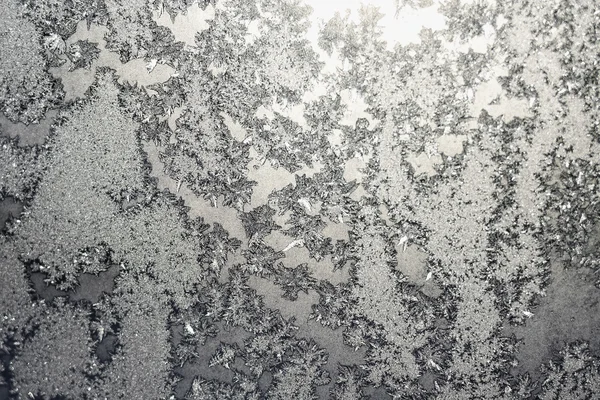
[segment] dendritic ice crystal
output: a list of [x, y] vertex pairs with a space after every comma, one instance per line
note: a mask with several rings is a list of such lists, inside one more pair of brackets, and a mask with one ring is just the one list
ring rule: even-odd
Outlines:
[[445, 399], [594, 399], [600, 397], [600, 72], [600, 14], [595, 0], [504, 1], [494, 0], [70, 0], [2, 0], [0, 19], [0, 399], [56, 400]]

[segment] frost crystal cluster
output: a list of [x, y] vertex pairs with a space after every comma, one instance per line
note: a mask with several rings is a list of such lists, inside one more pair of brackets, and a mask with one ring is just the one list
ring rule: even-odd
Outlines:
[[2, 0], [0, 26], [0, 399], [138, 400], [497, 399], [596, 399], [600, 392], [600, 150], [600, 14], [594, 1], [380, 0], [337, 2], [306, 0]]

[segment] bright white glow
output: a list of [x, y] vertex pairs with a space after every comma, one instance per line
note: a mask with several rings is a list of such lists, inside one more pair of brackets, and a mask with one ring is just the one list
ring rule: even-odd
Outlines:
[[166, 27], [171, 30], [177, 41], [183, 42], [188, 46], [195, 47], [195, 37], [197, 33], [209, 28], [209, 21], [213, 20], [215, 16], [215, 11], [212, 5], [205, 6], [205, 9], [200, 8], [198, 4], [194, 2], [188, 9], [186, 15], [178, 14], [173, 22], [168, 14], [162, 10], [155, 10], [153, 13], [153, 19], [158, 25]]
[[396, 44], [407, 45], [411, 43], [420, 43], [419, 34], [424, 27], [436, 30], [446, 29], [446, 18], [438, 12], [439, 3], [435, 2], [429, 7], [416, 9], [406, 6], [397, 12], [395, 0], [304, 0], [309, 5], [314, 9], [312, 18], [313, 24], [308, 36], [315, 45], [319, 28], [328, 21], [338, 12], [343, 16], [348, 14], [352, 22], [359, 23], [359, 11], [362, 6], [376, 6], [384, 16], [379, 23], [382, 29], [382, 37], [387, 43], [388, 50], [392, 50]]
[[424, 8], [414, 9], [410, 7], [405, 7], [400, 10], [397, 17], [392, 13], [386, 14], [381, 23], [384, 28], [383, 35], [384, 39], [388, 42], [388, 49], [398, 43], [402, 45], [407, 45], [411, 43], [420, 43], [420, 39], [419, 35], [422, 29], [442, 30], [447, 28], [446, 23], [446, 17], [442, 14], [438, 12], [439, 3], [435, 2], [432, 6]]
[[496, 38], [496, 32], [494, 28], [491, 24], [488, 23], [483, 26], [483, 34], [469, 38], [466, 42], [461, 40], [457, 34], [454, 38], [453, 41], [449, 42], [445, 40], [441, 40], [445, 48], [451, 53], [453, 52], [466, 53], [471, 49], [476, 53], [486, 54], [490, 46], [492, 46]]
[[[311, 43], [314, 50], [325, 65], [321, 71], [324, 75], [337, 73], [338, 70], [346, 70], [350, 68], [348, 61], [341, 59], [339, 52], [335, 50], [330, 56], [318, 46], [318, 35], [321, 27], [338, 13], [343, 17], [348, 15], [350, 21], [357, 24], [361, 21], [359, 11], [363, 5], [377, 7], [383, 16], [379, 22], [382, 34], [382, 39], [386, 42], [388, 51], [392, 51], [397, 44], [406, 45], [413, 43], [420, 43], [419, 35], [423, 28], [429, 28], [433, 30], [441, 30], [446, 28], [446, 18], [438, 12], [439, 4], [436, 0], [431, 7], [415, 9], [407, 6], [398, 11], [395, 0], [304, 0], [305, 4], [312, 7], [311, 25], [306, 37]], [[355, 93], [346, 92], [342, 94], [343, 103], [348, 107], [341, 123], [347, 125], [353, 126], [358, 118], [368, 118], [371, 129], [376, 121], [366, 111], [366, 105], [362, 97]], [[304, 97], [316, 97], [311, 93]], [[318, 91], [319, 85], [317, 84], [314, 91]]]

